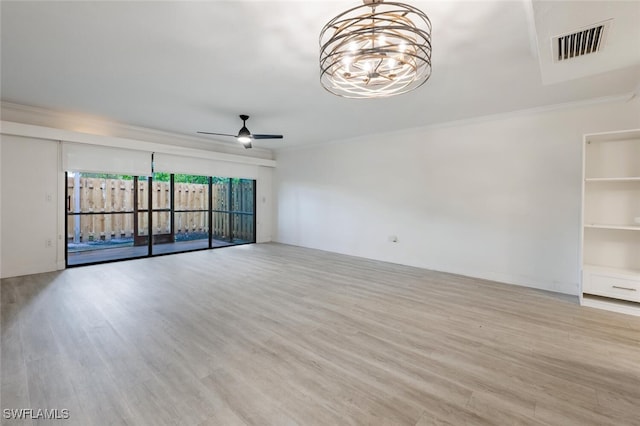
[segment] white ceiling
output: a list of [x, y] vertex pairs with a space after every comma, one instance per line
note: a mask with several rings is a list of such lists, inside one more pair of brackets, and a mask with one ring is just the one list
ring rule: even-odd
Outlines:
[[[640, 86], [640, 1], [539, 2], [526, 0], [506, 1], [405, 1], [427, 12], [433, 24], [433, 74], [429, 81], [415, 92], [391, 98], [371, 100], [348, 100], [326, 93], [318, 83], [318, 35], [324, 23], [343, 10], [358, 5], [360, 1], [331, 1], [87, 2], [1, 2], [1, 94], [4, 101], [93, 116], [102, 119], [194, 136], [198, 130], [236, 134], [240, 126], [239, 113], [251, 114], [248, 126], [254, 133], [284, 133], [283, 141], [258, 141], [255, 146], [274, 148], [328, 141], [486, 115], [630, 93]], [[583, 58], [568, 71], [556, 69], [548, 62], [548, 37], [614, 17], [614, 26], [606, 46], [615, 46], [616, 54], [606, 57], [606, 51]]]

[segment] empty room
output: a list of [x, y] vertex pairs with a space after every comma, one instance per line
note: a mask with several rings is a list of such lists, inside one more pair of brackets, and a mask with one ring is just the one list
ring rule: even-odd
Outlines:
[[467, 425], [640, 426], [640, 1], [423, 0], [49, 1], [1, 1], [0, 6], [0, 330], [1, 425], [219, 425], [224, 426], [279, 425]]

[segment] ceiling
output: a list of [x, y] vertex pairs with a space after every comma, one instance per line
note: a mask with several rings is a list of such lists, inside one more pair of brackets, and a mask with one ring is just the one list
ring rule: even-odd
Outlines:
[[[318, 34], [329, 19], [360, 1], [332, 1], [86, 2], [15, 2], [1, 1], [1, 93], [3, 101], [92, 116], [96, 118], [192, 136], [199, 130], [235, 134], [242, 125], [237, 115], [243, 112], [252, 116], [247, 125], [254, 133], [284, 133], [283, 141], [256, 141], [256, 146], [274, 149], [348, 138], [506, 112], [631, 93], [640, 86], [640, 1], [583, 1], [405, 1], [428, 14], [433, 24], [433, 74], [427, 83], [414, 92], [386, 99], [352, 100], [333, 96], [320, 87], [318, 67]], [[550, 37], [610, 18], [615, 20], [603, 51], [565, 64], [554, 64], [549, 58]]]

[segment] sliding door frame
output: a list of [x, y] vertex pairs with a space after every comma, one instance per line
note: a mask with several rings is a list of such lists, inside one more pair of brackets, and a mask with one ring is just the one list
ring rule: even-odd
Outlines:
[[[146, 176], [147, 182], [147, 209], [139, 209], [138, 203], [139, 199], [139, 181], [141, 176], [133, 176], [133, 210], [122, 212], [71, 212], [71, 203], [69, 192], [68, 177], [69, 171], [64, 171], [65, 180], [64, 227], [65, 267], [70, 268], [146, 258], [221, 248], [239, 245], [254, 244], [257, 240], [257, 179], [247, 179], [252, 181], [253, 201], [253, 213], [233, 211], [232, 202], [233, 178], [229, 178], [227, 198], [228, 206], [227, 210], [213, 210], [213, 177], [208, 175], [208, 209], [207, 213], [208, 223], [208, 247], [192, 249], [176, 252], [153, 254], [153, 211], [167, 211], [167, 209], [156, 210], [152, 209], [153, 199], [152, 185], [154, 176]], [[113, 215], [118, 214], [133, 214], [133, 236], [134, 241], [138, 238], [139, 222], [139, 216], [142, 212], [147, 214], [147, 255], [116, 259], [69, 265], [69, 225], [68, 220], [70, 216], [109, 214]], [[233, 244], [233, 219], [234, 214], [253, 215], [253, 237], [251, 241]], [[214, 213], [228, 214], [228, 233], [230, 245], [218, 246], [213, 246], [213, 217]], [[175, 239], [175, 226], [174, 173], [170, 173], [171, 198], [170, 205], [170, 225], [171, 233]], [[187, 211], [180, 210], [178, 213]]]

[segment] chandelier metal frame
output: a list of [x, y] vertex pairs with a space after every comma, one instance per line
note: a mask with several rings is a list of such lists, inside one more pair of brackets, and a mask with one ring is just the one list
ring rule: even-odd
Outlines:
[[431, 23], [427, 15], [415, 7], [401, 3], [378, 0], [364, 0], [364, 4], [350, 9], [335, 17], [325, 25], [320, 34], [320, 78], [322, 86], [331, 93], [345, 98], [382, 98], [408, 92], [422, 86], [431, 76]]

